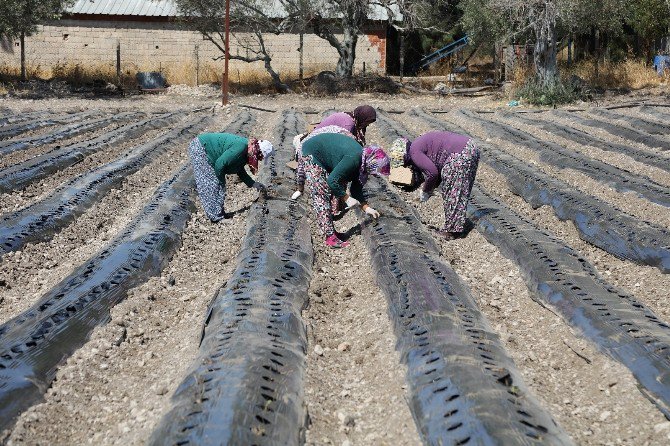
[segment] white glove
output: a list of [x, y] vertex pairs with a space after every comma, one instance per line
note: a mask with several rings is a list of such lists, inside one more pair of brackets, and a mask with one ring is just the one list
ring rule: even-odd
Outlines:
[[298, 190], [293, 193], [291, 197], [292, 200], [296, 200], [298, 198], [302, 195], [302, 192]]
[[369, 206], [367, 206], [364, 211], [366, 214], [376, 219], [377, 218], [380, 216], [379, 212], [377, 211], [373, 208]]
[[432, 194], [426, 192], [422, 190], [424, 189], [419, 189], [418, 198], [420, 202], [424, 202], [428, 201]]
[[349, 208], [360, 205], [360, 202], [352, 197], [348, 197], [345, 202], [347, 207], [348, 208]]

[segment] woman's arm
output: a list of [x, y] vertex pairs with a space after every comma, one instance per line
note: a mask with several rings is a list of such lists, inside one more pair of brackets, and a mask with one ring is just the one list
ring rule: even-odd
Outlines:
[[427, 193], [432, 193], [439, 183], [440, 175], [436, 165], [433, 162], [422, 150], [412, 147], [410, 150], [410, 158], [412, 162], [423, 174], [425, 178], [425, 182], [423, 186], [423, 191]]

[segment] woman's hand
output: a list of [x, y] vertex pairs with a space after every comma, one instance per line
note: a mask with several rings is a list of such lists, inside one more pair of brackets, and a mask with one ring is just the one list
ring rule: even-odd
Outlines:
[[430, 193], [425, 192], [423, 189], [419, 189], [418, 194], [418, 199], [420, 202], [424, 202], [428, 201], [432, 194]]
[[292, 200], [296, 200], [298, 198], [302, 195], [302, 191], [298, 190], [294, 192], [291, 197]]
[[370, 206], [369, 205], [365, 205], [361, 208], [364, 210], [365, 214], [369, 215], [373, 218], [375, 219], [379, 218], [380, 214], [379, 212]]
[[348, 195], [346, 195], [343, 197], [347, 208], [349, 208], [360, 205], [360, 202], [352, 197]]

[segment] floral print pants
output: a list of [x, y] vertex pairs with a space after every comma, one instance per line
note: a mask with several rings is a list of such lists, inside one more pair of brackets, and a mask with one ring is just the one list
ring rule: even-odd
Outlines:
[[328, 172], [313, 161], [312, 155], [302, 158], [306, 179], [306, 183], [309, 188], [312, 200], [312, 205], [316, 215], [316, 221], [321, 231], [326, 238], [334, 234], [335, 230], [333, 222], [333, 213], [337, 210], [340, 200], [333, 196], [327, 181]]
[[189, 144], [188, 153], [193, 169], [197, 192], [205, 213], [211, 221], [217, 222], [225, 218], [224, 213], [225, 189], [219, 181], [213, 168], [208, 161], [204, 148], [198, 138], [194, 138]]
[[474, 182], [480, 156], [480, 151], [471, 139], [461, 152], [451, 155], [447, 160], [441, 171], [441, 177], [442, 181], [441, 188], [444, 202], [445, 224], [442, 230], [445, 231], [458, 233], [463, 231], [466, 218], [466, 212], [469, 199]]

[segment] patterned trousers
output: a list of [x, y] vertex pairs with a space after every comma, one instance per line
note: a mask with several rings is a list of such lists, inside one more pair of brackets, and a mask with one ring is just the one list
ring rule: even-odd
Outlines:
[[480, 156], [480, 151], [471, 139], [460, 153], [452, 154], [447, 160], [441, 171], [441, 177], [442, 181], [441, 188], [444, 204], [445, 224], [442, 230], [449, 232], [462, 232], [465, 224], [467, 206], [475, 178]]
[[219, 181], [213, 168], [208, 161], [204, 148], [198, 138], [194, 138], [190, 143], [188, 149], [188, 155], [193, 168], [197, 192], [205, 213], [211, 221], [217, 222], [225, 218], [224, 210], [225, 192], [225, 188]]
[[333, 212], [340, 200], [333, 196], [327, 181], [328, 172], [313, 161], [312, 156], [302, 158], [306, 179], [306, 183], [310, 191], [312, 201], [312, 205], [316, 215], [316, 221], [321, 231], [326, 238], [335, 233], [333, 221]]

